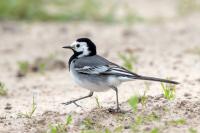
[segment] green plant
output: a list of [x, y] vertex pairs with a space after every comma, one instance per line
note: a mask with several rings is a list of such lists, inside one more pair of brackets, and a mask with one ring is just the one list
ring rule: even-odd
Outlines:
[[65, 123], [61, 123], [51, 124], [49, 125], [49, 129], [50, 133], [66, 133], [69, 125], [72, 123], [72, 116], [70, 115], [66, 117], [66, 119]]
[[134, 124], [131, 126], [133, 127], [131, 127], [133, 132], [139, 132], [139, 127], [143, 122], [143, 120], [142, 115], [141, 117], [140, 115], [136, 117], [135, 120]]
[[94, 127], [95, 123], [92, 119], [89, 118], [85, 118], [82, 123], [84, 127], [84, 129], [92, 129]]
[[200, 11], [200, 4], [196, 1], [198, 0], [178, 0], [177, 9], [179, 14], [182, 15], [187, 15], [191, 13], [196, 11]]
[[[30, 21], [35, 20], [48, 21], [46, 20], [65, 21], [86, 20], [92, 20], [97, 21], [95, 20], [103, 21], [107, 19], [106, 17], [108, 13], [107, 12], [104, 16], [102, 13], [102, 5], [100, 1], [94, 0], [89, 0], [77, 1], [79, 0], [69, 1], [70, 0], [65, 1], [61, 0], [57, 1], [34, 0], [1, 0], [0, 3], [0, 19], [4, 19], [5, 20], [9, 19], [20, 20], [28, 20]], [[49, 6], [53, 7], [54, 11], [55, 12], [51, 12], [48, 7]]]
[[[106, 131], [108, 132], [110, 130], [108, 128], [106, 129], [105, 126], [103, 126], [101, 121], [99, 121], [99, 122], [92, 119], [92, 118], [87, 117], [82, 120], [84, 121], [82, 121], [80, 126], [81, 130], [82, 133], [104, 133]], [[104, 130], [105, 128], [106, 130]]]
[[132, 108], [133, 112], [137, 111], [138, 103], [139, 101], [138, 96], [135, 96], [131, 97], [128, 101], [129, 104]]
[[189, 133], [198, 133], [198, 131], [197, 130], [193, 128], [189, 128]]
[[33, 115], [37, 108], [37, 105], [36, 105], [34, 96], [33, 95], [32, 102], [31, 111], [24, 113], [19, 113], [19, 116], [31, 119]]
[[[147, 123], [152, 123], [154, 121], [159, 121], [160, 120], [160, 116], [158, 116], [155, 112], [149, 113], [151, 114], [146, 114], [143, 112], [140, 113], [142, 114], [136, 114], [133, 125], [131, 127], [132, 131], [138, 133], [136, 132], [140, 132], [141, 125], [143, 125]], [[151, 130], [155, 132], [156, 132], [156, 129]]]
[[[153, 112], [149, 114], [143, 114], [143, 113], [139, 115], [135, 116], [135, 120], [132, 126], [131, 127], [132, 131], [135, 132], [139, 132], [140, 130], [140, 126], [145, 123], [156, 121], [159, 121], [160, 120], [160, 116], [159, 116], [154, 112]], [[157, 131], [156, 128], [152, 130], [152, 132], [156, 132]]]
[[164, 96], [166, 99], [171, 100], [175, 98], [175, 92], [176, 90], [175, 85], [173, 85], [169, 84], [171, 85], [167, 84], [161, 83], [161, 86], [163, 90]]
[[[0, 3], [0, 19], [12, 19], [21, 20], [19, 19], [33, 20], [37, 18], [38, 19], [43, 19], [48, 17], [48, 14], [44, 11], [42, 6], [43, 4], [43, 0], [28, 0], [30, 1], [24, 0], [1, 0]], [[38, 8], [35, 8], [36, 7]]]
[[110, 129], [106, 128], [105, 131], [105, 133], [112, 133]]
[[172, 120], [167, 122], [168, 124], [176, 126], [178, 125], [182, 125], [186, 124], [186, 120], [184, 119], [178, 119], [176, 120]]
[[57, 124], [53, 125], [49, 125], [50, 131], [50, 133], [66, 133], [66, 130], [64, 125], [60, 124]]
[[95, 97], [96, 103], [98, 108], [102, 108], [99, 102], [99, 101], [98, 97]]
[[7, 88], [6, 88], [4, 83], [0, 82], [0, 96], [3, 96], [7, 95]]
[[147, 106], [146, 105], [148, 98], [146, 94], [149, 89], [149, 85], [148, 82], [145, 82], [145, 89], [143, 94], [140, 98], [140, 103], [141, 103], [143, 108]]
[[119, 53], [118, 55], [121, 60], [123, 61], [123, 65], [126, 69], [131, 70], [129, 71], [135, 70], [134, 65], [136, 62], [136, 57], [132, 56], [134, 55], [130, 53], [126, 54], [123, 54]]
[[123, 127], [121, 126], [119, 126], [115, 128], [113, 132], [116, 133], [122, 133], [123, 129]]
[[[39, 21], [88, 21], [110, 23], [122, 23], [124, 22], [129, 24], [131, 23], [140, 22], [145, 20], [143, 17], [136, 13], [136, 11], [131, 8], [125, 8], [123, 9], [125, 14], [121, 17], [119, 17], [119, 16], [116, 12], [119, 8], [118, 4], [114, 1], [108, 1], [108, 2], [96, 0], [81, 0], [83, 1], [75, 0], [72, 1], [68, 0], [58, 0], [54, 1], [48, 0], [0, 0], [0, 20], [12, 20]], [[121, 8], [124, 5], [120, 5]]]
[[147, 115], [144, 115], [143, 117], [143, 121], [148, 122], [157, 121], [155, 120], [160, 120], [160, 116], [159, 116], [154, 112], [151, 113]]
[[39, 72], [43, 74], [44, 74], [46, 66], [46, 64], [44, 63], [40, 63], [39, 66]]
[[72, 116], [70, 114], [66, 119], [66, 125], [68, 125], [72, 123]]
[[154, 128], [149, 132], [152, 133], [159, 133], [159, 129], [158, 128]]
[[19, 61], [18, 64], [19, 73], [20, 73], [24, 75], [28, 73], [30, 65], [28, 61]]

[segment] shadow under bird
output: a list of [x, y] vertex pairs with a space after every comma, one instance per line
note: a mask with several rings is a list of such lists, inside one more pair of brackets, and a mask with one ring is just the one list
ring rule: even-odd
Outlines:
[[71, 57], [68, 62], [70, 74], [73, 78], [76, 83], [82, 87], [87, 89], [91, 91], [90, 92], [87, 96], [81, 97], [77, 99], [69, 101], [62, 104], [68, 105], [72, 103], [73, 103], [78, 106], [77, 101], [87, 98], [92, 96], [94, 92], [101, 92], [106, 91], [110, 89], [113, 89], [116, 93], [116, 98], [117, 106], [116, 110], [118, 111], [120, 110], [119, 106], [118, 93], [118, 89], [117, 87], [123, 82], [135, 80], [146, 80], [162, 82], [174, 84], [178, 84], [178, 82], [169, 80], [152, 77], [143, 76], [129, 71], [126, 69], [116, 64], [111, 62], [104, 58], [98, 55], [97, 56], [96, 47], [95, 45], [90, 39], [86, 38], [79, 38], [69, 46], [64, 46], [63, 48], [71, 49], [74, 53]]

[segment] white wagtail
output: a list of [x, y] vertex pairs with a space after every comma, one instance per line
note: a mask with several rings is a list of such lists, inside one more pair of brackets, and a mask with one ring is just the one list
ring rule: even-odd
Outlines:
[[116, 93], [117, 111], [119, 111], [118, 90], [117, 86], [118, 87], [122, 82], [136, 80], [136, 79], [141, 80], [145, 80], [156, 81], [174, 84], [178, 84], [178, 82], [157, 78], [138, 75], [138, 74], [131, 72], [124, 68], [114, 63], [113, 63], [98, 55], [97, 56], [96, 47], [95, 45], [90, 39], [86, 38], [79, 38], [73, 43], [69, 46], [65, 46], [62, 48], [67, 48], [72, 50], [74, 53], [69, 60], [68, 64], [69, 66], [69, 70], [71, 75], [77, 84], [84, 88], [88, 89], [90, 91], [89, 95], [64, 103], [62, 104], [68, 105], [72, 103], [76, 104], [77, 101], [93, 96], [93, 92], [99, 92], [106, 91], [110, 89], [113, 89]]

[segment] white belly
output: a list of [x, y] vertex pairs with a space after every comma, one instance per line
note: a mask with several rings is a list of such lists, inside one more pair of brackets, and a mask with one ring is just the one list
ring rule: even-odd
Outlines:
[[70, 71], [70, 74], [73, 79], [75, 83], [82, 87], [91, 91], [98, 92], [109, 91], [107, 90], [111, 89], [108, 85], [107, 83], [103, 82], [95, 83], [97, 82], [90, 82], [92, 81], [85, 79], [87, 78], [84, 78], [77, 76], [77, 73], [72, 71]]
[[91, 91], [98, 92], [106, 91], [112, 88], [112, 87], [116, 87], [121, 84], [121, 82], [125, 81], [128, 80], [123, 77], [112, 76], [104, 75], [98, 75], [90, 74], [92, 75], [86, 74], [81, 74], [74, 70], [73, 67], [73, 65], [75, 64], [71, 63], [70, 68], [70, 74], [71, 76], [75, 82], [77, 84], [82, 87]]

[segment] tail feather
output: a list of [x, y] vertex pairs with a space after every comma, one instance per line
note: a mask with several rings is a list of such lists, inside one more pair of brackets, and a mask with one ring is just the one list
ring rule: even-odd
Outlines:
[[178, 84], [180, 83], [175, 81], [164, 79], [152, 77], [143, 76], [139, 76], [134, 78], [137, 78], [135, 79], [146, 80], [155, 81], [169, 83], [174, 84]]

